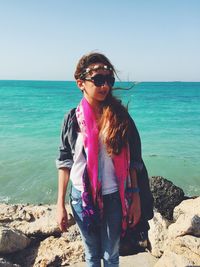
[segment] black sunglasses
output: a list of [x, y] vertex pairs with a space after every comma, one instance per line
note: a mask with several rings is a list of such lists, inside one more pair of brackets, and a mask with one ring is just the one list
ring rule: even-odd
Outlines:
[[98, 86], [103, 86], [105, 83], [106, 81], [107, 83], [111, 88], [114, 85], [115, 81], [115, 77], [111, 76], [110, 74], [108, 75], [96, 74], [95, 76], [91, 77], [85, 77], [84, 80], [91, 81], [93, 82], [95, 86], [100, 87]]

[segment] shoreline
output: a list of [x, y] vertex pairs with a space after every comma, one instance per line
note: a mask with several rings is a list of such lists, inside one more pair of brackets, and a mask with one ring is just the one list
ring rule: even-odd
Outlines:
[[[2, 199], [2, 197], [0, 197], [0, 203], [4, 204], [13, 205], [38, 205], [36, 206], [45, 205], [55, 205], [57, 202], [56, 194], [53, 196], [54, 200], [55, 201], [43, 201], [45, 202], [40, 201], [36, 202], [37, 201], [30, 202], [32, 201], [11, 201], [6, 199], [9, 197], [4, 197], [5, 199]], [[199, 188], [198, 190], [196, 187], [196, 185], [192, 185], [188, 186], [194, 188], [191, 190], [192, 189], [184, 190], [186, 189], [178, 185], [171, 178], [170, 180], [166, 179], [168, 181], [180, 188], [184, 191], [184, 194], [186, 198], [191, 198], [195, 196], [200, 196]], [[68, 190], [66, 196], [66, 204], [69, 204], [69, 194], [70, 189], [68, 186]], [[149, 176], [149, 180], [153, 179], [151, 178], [154, 177], [163, 177], [159, 175], [155, 176], [154, 174], [153, 176]], [[190, 192], [188, 195], [187, 191], [191, 191]], [[145, 163], [147, 166], [146, 162]], [[183, 180], [182, 182], [184, 182]], [[200, 185], [199, 186], [200, 188]]]

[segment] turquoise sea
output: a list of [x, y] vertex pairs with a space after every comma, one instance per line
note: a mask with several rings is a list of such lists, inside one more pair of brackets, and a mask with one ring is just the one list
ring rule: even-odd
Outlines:
[[[55, 167], [55, 162], [58, 152], [60, 129], [64, 114], [71, 108], [76, 106], [80, 100], [81, 94], [74, 82], [32, 81], [0, 81], [0, 198], [0, 202], [17, 203], [55, 203], [57, 192], [57, 171]], [[183, 189], [187, 195], [200, 195], [200, 83], [180, 82], [144, 82], [136, 84], [131, 90], [116, 90], [115, 94], [121, 98], [124, 104], [128, 104], [129, 110], [139, 130], [142, 142], [143, 157], [149, 172], [149, 176], [160, 175], [170, 180]], [[119, 83], [121, 87], [126, 88], [131, 84], [125, 83]]]

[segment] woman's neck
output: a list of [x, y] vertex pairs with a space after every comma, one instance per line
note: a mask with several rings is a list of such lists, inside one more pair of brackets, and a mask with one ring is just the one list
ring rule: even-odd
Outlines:
[[95, 114], [97, 119], [101, 116], [102, 112], [102, 107], [101, 102], [95, 100], [89, 99], [86, 98], [87, 102], [89, 103], [93, 110]]

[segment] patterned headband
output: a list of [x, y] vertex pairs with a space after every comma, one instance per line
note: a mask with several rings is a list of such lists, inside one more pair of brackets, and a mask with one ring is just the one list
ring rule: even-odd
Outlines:
[[84, 72], [80, 75], [80, 78], [82, 78], [86, 75], [92, 71], [101, 70], [109, 70], [113, 72], [113, 69], [110, 67], [106, 65], [101, 66], [103, 65], [94, 65], [94, 66], [86, 68]]

